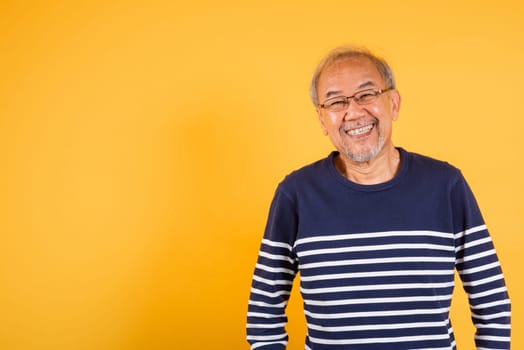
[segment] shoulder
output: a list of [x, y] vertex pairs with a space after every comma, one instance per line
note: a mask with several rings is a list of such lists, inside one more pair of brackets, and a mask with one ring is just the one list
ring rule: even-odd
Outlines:
[[319, 184], [327, 181], [330, 176], [330, 170], [335, 152], [333, 152], [326, 157], [306, 165], [293, 171], [286, 175], [279, 185], [279, 188], [288, 192], [295, 192], [297, 189], [307, 187], [315, 184]]
[[456, 167], [446, 161], [441, 160], [425, 155], [400, 149], [402, 156], [406, 158], [410, 172], [419, 175], [430, 175], [433, 177], [441, 177], [451, 179], [456, 179], [461, 177], [461, 171]]

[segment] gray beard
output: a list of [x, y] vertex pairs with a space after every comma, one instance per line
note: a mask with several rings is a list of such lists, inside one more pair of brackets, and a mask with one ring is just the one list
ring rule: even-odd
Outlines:
[[376, 147], [367, 152], [363, 153], [352, 153], [349, 149], [345, 149], [345, 153], [348, 158], [356, 162], [361, 163], [368, 162], [375, 158], [380, 152], [382, 149], [384, 145], [385, 141], [383, 136], [379, 136], [379, 138]]

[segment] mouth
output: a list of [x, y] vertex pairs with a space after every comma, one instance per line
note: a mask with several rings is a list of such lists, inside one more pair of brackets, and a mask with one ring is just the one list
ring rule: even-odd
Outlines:
[[347, 130], [345, 131], [346, 133], [347, 134], [351, 136], [359, 136], [364, 135], [368, 133], [374, 128], [375, 124], [376, 123], [371, 123], [371, 124], [356, 128]]

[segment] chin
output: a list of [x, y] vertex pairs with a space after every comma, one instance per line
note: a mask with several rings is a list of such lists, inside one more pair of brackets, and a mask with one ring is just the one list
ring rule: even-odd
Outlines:
[[347, 148], [345, 149], [344, 154], [350, 159], [356, 162], [361, 163], [368, 162], [374, 159], [382, 150], [384, 146], [384, 138], [380, 136], [377, 145], [373, 148], [368, 148], [359, 152], [353, 152]]
[[363, 153], [352, 153], [348, 152], [347, 151], [346, 156], [355, 162], [359, 163], [363, 163], [368, 162], [375, 158], [376, 156], [377, 155], [373, 152]]

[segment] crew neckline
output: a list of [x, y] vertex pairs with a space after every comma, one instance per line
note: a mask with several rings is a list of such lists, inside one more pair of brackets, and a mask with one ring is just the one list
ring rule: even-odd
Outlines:
[[369, 185], [359, 184], [350, 180], [345, 177], [336, 169], [335, 162], [335, 156], [340, 155], [338, 151], [331, 152], [328, 158], [328, 167], [331, 173], [339, 183], [354, 190], [367, 192], [372, 191], [379, 191], [384, 190], [390, 188], [394, 186], [401, 181], [407, 171], [409, 163], [409, 158], [408, 153], [404, 149], [400, 147], [395, 147], [399, 151], [400, 159], [400, 167], [397, 173], [392, 179], [382, 183]]

